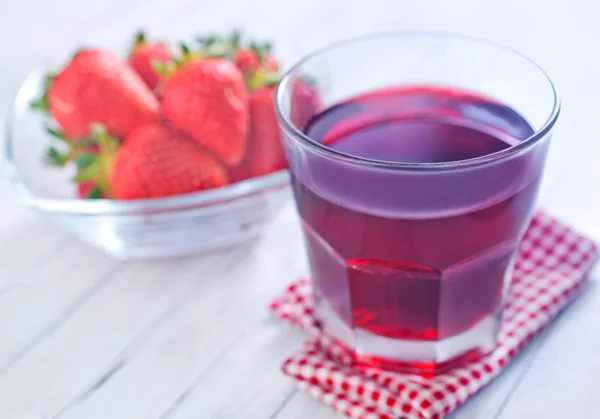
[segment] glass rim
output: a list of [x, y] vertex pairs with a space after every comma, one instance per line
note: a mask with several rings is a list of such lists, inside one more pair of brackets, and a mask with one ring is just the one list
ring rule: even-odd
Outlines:
[[[375, 167], [413, 171], [440, 171], [473, 167], [496, 162], [519, 153], [530, 148], [547, 135], [553, 128], [560, 114], [561, 102], [556, 87], [547, 73], [540, 65], [516, 49], [485, 39], [453, 32], [425, 31], [391, 31], [375, 33], [349, 38], [329, 44], [310, 53], [299, 60], [285, 73], [276, 89], [275, 96], [275, 113], [283, 130], [294, 138], [304, 147], [321, 155], [352, 163]], [[295, 126], [291, 119], [282, 112], [282, 107], [284, 92], [288, 90], [293, 82], [295, 77], [301, 68], [315, 58], [322, 56], [336, 49], [364, 41], [375, 40], [386, 38], [434, 38], [468, 42], [490, 47], [512, 54], [522, 59], [535, 67], [546, 80], [552, 91], [553, 97], [552, 110], [544, 123], [531, 135], [517, 144], [505, 149], [479, 157], [469, 159], [446, 162], [420, 163], [394, 162], [357, 156], [332, 149], [312, 139]]]

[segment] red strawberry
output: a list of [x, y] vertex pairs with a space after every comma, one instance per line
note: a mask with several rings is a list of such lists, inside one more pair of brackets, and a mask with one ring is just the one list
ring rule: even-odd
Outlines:
[[248, 126], [248, 93], [242, 73], [234, 64], [224, 59], [211, 58], [202, 60], [197, 59], [183, 64], [166, 80], [161, 98], [163, 114], [168, 121], [188, 135], [195, 141], [212, 152], [226, 164], [232, 166], [238, 165], [246, 153]]
[[225, 168], [213, 157], [204, 151], [192, 142], [172, 130], [157, 123], [151, 123], [137, 129], [129, 135], [117, 153], [113, 163], [110, 175], [110, 182], [115, 199], [139, 199], [163, 197], [182, 194], [209, 189], [225, 185], [228, 181]]
[[153, 64], [155, 62], [166, 64], [171, 61], [171, 55], [167, 47], [164, 43], [147, 43], [144, 34], [140, 32], [137, 36], [132, 50], [129, 57], [129, 63], [133, 68], [141, 77], [149, 88], [153, 90], [157, 87], [161, 79], [161, 75], [154, 69]]
[[159, 115], [159, 105], [157, 100], [135, 71], [126, 63], [110, 52], [98, 49], [86, 49], [76, 54], [68, 65], [51, 81], [47, 96], [49, 112], [62, 128], [66, 136], [71, 139], [90, 136], [92, 123], [102, 123], [110, 134], [119, 137], [124, 137], [137, 127], [157, 119]]
[[77, 188], [78, 196], [83, 199], [87, 198], [87, 197], [89, 193], [94, 187], [95, 186], [93, 181], [92, 180], [88, 180], [77, 184]]
[[319, 92], [314, 85], [314, 84], [305, 79], [300, 78], [293, 83], [291, 93], [291, 104], [290, 117], [292, 122], [298, 129], [303, 130], [309, 121], [320, 109], [322, 105], [322, 101]]
[[269, 173], [285, 168], [286, 163], [281, 142], [280, 130], [274, 110], [274, 87], [263, 87], [251, 92], [249, 105], [250, 113], [250, 139], [247, 164], [248, 170], [251, 177], [263, 175]]
[[266, 70], [275, 72], [279, 70], [279, 64], [276, 59], [269, 54], [257, 54], [255, 50], [251, 49], [240, 49], [235, 52], [234, 60], [239, 69], [246, 73], [250, 73], [262, 68]]
[[95, 185], [94, 181], [88, 180], [77, 184], [77, 193], [79, 198], [86, 199], [97, 199], [104, 198], [103, 194], [100, 190], [100, 188]]

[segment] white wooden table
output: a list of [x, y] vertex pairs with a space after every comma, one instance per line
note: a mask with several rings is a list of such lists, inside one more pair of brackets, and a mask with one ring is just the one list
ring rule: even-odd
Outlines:
[[[0, 409], [31, 409], [51, 419], [246, 418], [250, 419], [337, 418], [336, 414], [293, 389], [290, 381], [279, 372], [281, 361], [301, 344], [303, 336], [270, 319], [265, 309], [266, 302], [289, 281], [307, 271], [295, 213], [290, 204], [259, 243], [225, 253], [167, 262], [143, 263], [118, 263], [24, 210], [3, 174], [0, 180]], [[5, 113], [11, 96], [26, 73], [50, 57], [61, 58], [83, 43], [120, 44], [135, 28], [145, 26], [158, 34], [184, 36], [199, 32], [241, 26], [258, 35], [284, 36], [299, 54], [339, 38], [380, 30], [399, 29], [429, 29], [459, 31], [492, 39], [522, 50], [550, 71], [563, 94], [564, 111], [555, 137], [564, 168], [547, 206], [557, 215], [593, 237], [600, 240], [600, 144], [596, 125], [600, 114], [599, 4], [588, 0], [505, 0], [501, 1], [453, 0], [326, 1], [240, 0], [106, 0], [90, 2], [71, 0], [3, 0], [0, 4], [0, 71], [1, 77], [0, 112]], [[451, 417], [514, 419], [539, 417], [551, 419], [600, 417], [597, 385], [600, 372], [600, 291], [594, 282], [578, 302], [538, 339], [497, 380]]]

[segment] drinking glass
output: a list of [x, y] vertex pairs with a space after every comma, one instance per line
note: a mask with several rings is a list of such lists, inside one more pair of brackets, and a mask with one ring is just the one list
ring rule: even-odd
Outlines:
[[[475, 360], [491, 352], [496, 347], [504, 297], [510, 281], [516, 250], [534, 210], [552, 133], [561, 106], [551, 80], [539, 66], [516, 51], [489, 42], [459, 35], [440, 33], [384, 33], [344, 41], [312, 53], [295, 65], [283, 78], [276, 93], [276, 109], [292, 180], [296, 205], [301, 219], [317, 304], [317, 315], [323, 331], [351, 353], [358, 367], [374, 367], [429, 376]], [[301, 112], [297, 89], [300, 82], [310, 83], [320, 93], [320, 106], [310, 110], [313, 115], [352, 97], [395, 87], [428, 86], [474, 92], [503, 106], [461, 107], [462, 116], [471, 121], [484, 121], [502, 131], [502, 119], [494, 119], [498, 109], [509, 110], [528, 122], [529, 134], [498, 152], [464, 160], [421, 163], [372, 159], [330, 148], [306, 133], [304, 123], [293, 117]]]

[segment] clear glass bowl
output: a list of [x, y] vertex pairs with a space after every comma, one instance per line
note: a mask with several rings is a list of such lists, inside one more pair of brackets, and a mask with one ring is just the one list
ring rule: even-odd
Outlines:
[[26, 205], [51, 221], [63, 227], [84, 241], [119, 259], [152, 259], [174, 257], [200, 253], [242, 243], [257, 237], [283, 206], [289, 197], [289, 173], [284, 170], [217, 189], [167, 198], [135, 201], [85, 200], [77, 199], [75, 187], [70, 179], [74, 173], [68, 170], [47, 168], [42, 164], [42, 155], [52, 139], [43, 129], [47, 118], [29, 109], [29, 103], [41, 93], [43, 84], [43, 73], [37, 72], [29, 75], [18, 92], [6, 125], [6, 169], [11, 182]]

